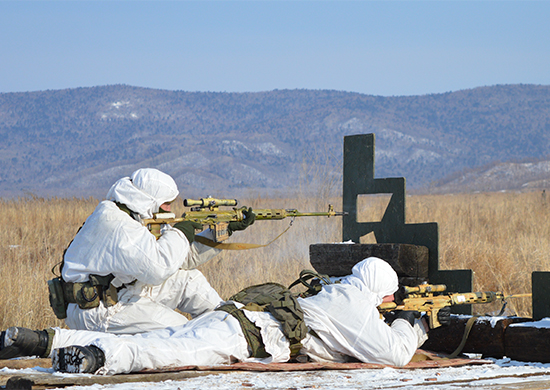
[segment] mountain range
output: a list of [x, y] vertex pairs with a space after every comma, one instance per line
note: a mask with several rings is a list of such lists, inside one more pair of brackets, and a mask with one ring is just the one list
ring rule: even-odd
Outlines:
[[248, 93], [169, 91], [121, 85], [0, 94], [0, 196], [94, 196], [102, 198], [114, 181], [140, 167], [156, 167], [172, 175], [186, 196], [224, 195], [235, 196], [250, 192], [283, 194], [297, 188], [315, 191], [320, 189], [341, 190], [343, 136], [374, 132], [376, 139], [376, 177], [406, 177], [408, 190], [440, 192], [502, 190], [533, 188], [545, 188], [550, 181], [550, 86], [516, 84], [490, 86], [439, 94], [387, 97], [332, 90], [278, 90]]

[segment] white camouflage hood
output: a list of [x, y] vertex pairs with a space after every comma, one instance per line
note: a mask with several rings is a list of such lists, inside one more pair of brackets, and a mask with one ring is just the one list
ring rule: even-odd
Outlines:
[[363, 291], [373, 292], [379, 300], [378, 305], [382, 302], [383, 297], [393, 294], [398, 288], [398, 278], [396, 273], [390, 265], [385, 261], [379, 258], [373, 257], [369, 257], [356, 264], [352, 269], [352, 274], [341, 279], [341, 283], [353, 285]]
[[107, 195], [108, 200], [115, 201], [124, 204], [131, 210], [139, 214], [141, 218], [152, 218], [153, 214], [158, 212], [159, 208], [163, 203], [173, 201], [179, 193], [175, 181], [168, 175], [156, 169], [150, 168], [136, 170], [130, 177], [123, 177], [113, 184]]

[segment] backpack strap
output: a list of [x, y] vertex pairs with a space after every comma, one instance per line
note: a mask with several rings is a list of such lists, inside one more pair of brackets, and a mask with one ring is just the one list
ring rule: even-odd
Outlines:
[[281, 323], [282, 327], [283, 333], [290, 343], [291, 358], [298, 356], [302, 346], [301, 341], [306, 337], [308, 330], [304, 320], [304, 314], [299, 304], [296, 296], [287, 290], [288, 291], [283, 292], [280, 298], [271, 302], [267, 307], [267, 310]]
[[234, 304], [231, 303], [220, 306], [214, 310], [223, 311], [228, 313], [238, 320], [251, 352], [251, 357], [260, 358], [266, 358], [272, 356], [266, 352], [260, 330], [253, 322], [249, 320], [243, 312], [237, 308]]
[[307, 291], [299, 294], [300, 297], [305, 297], [312, 296], [318, 294], [321, 290], [323, 285], [327, 285], [331, 283], [329, 276], [324, 274], [320, 274], [312, 270], [306, 270], [301, 271], [298, 279], [291, 284], [288, 288], [289, 289], [299, 284], [304, 285], [307, 289]]

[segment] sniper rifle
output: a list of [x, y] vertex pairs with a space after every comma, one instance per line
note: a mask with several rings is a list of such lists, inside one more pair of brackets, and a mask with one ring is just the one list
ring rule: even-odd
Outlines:
[[398, 302], [391, 302], [383, 303], [378, 306], [379, 312], [382, 314], [398, 310], [426, 312], [429, 320], [429, 327], [432, 329], [442, 326], [438, 319], [438, 312], [443, 308], [449, 306], [471, 304], [491, 303], [497, 300], [501, 300], [505, 303], [506, 299], [511, 298], [531, 296], [531, 294], [518, 294], [506, 296], [501, 292], [477, 292], [455, 293], [445, 293], [447, 286], [442, 284], [440, 285], [422, 284], [415, 287], [404, 286], [400, 288], [398, 295]]
[[[211, 228], [214, 232], [215, 242], [221, 242], [227, 239], [229, 236], [227, 228], [230, 222], [237, 221], [241, 221], [245, 219], [243, 212], [247, 207], [237, 208], [238, 201], [235, 199], [219, 199], [208, 197], [199, 200], [187, 199], [183, 201], [185, 207], [190, 207], [189, 211], [184, 212], [180, 218], [176, 218], [175, 214], [171, 213], [156, 213], [152, 219], [145, 219], [141, 222], [158, 238], [161, 234], [161, 226], [164, 224], [172, 224], [183, 221], [192, 221]], [[336, 216], [343, 216], [344, 212], [335, 212], [332, 205], [329, 204], [328, 212], [300, 212], [295, 209], [254, 209], [255, 220], [279, 220], [290, 217], [323, 216], [329, 217]], [[220, 210], [220, 206], [232, 207], [232, 209]]]

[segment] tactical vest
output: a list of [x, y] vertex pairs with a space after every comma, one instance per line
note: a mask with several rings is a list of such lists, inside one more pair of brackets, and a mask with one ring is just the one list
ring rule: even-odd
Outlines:
[[[307, 335], [308, 329], [304, 321], [304, 315], [297, 298], [315, 295], [322, 289], [321, 280], [326, 284], [330, 283], [329, 277], [307, 270], [300, 272], [300, 278], [293, 283], [287, 288], [279, 283], [266, 283], [247, 287], [228, 299], [246, 305], [240, 310], [233, 304], [226, 304], [215, 310], [226, 311], [235, 317], [239, 322], [249, 346], [252, 357], [263, 358], [271, 356], [266, 352], [259, 328], [245, 316], [242, 310], [270, 312], [281, 324], [283, 333], [290, 343], [291, 358], [297, 357], [302, 346], [301, 342]], [[307, 291], [300, 293], [291, 293], [290, 288], [300, 283], [308, 287]], [[316, 277], [311, 283], [307, 281]]]

